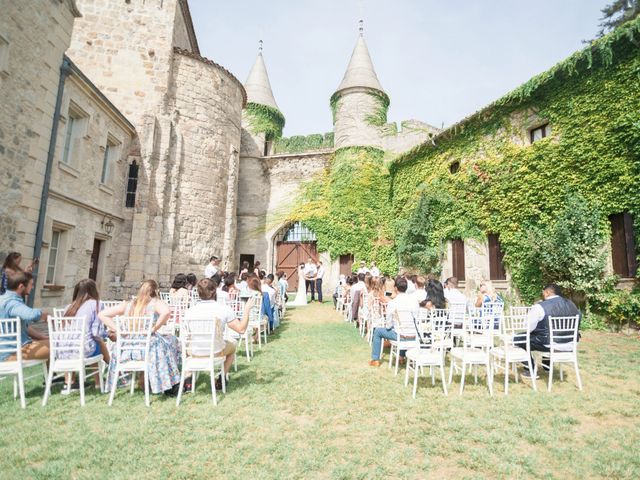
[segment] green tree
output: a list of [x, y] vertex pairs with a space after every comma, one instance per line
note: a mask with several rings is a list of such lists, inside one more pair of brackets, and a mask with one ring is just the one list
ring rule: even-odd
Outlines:
[[640, 0], [614, 0], [612, 3], [604, 7], [601, 11], [603, 16], [599, 25], [601, 28], [598, 35], [602, 37], [609, 31], [627, 22], [636, 18], [640, 13]]

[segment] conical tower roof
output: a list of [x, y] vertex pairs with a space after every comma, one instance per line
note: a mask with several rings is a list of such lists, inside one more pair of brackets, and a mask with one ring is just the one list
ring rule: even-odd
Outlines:
[[247, 94], [247, 102], [265, 105], [279, 110], [272, 91], [263, 56], [261, 51], [260, 51], [245, 83], [245, 87]]
[[345, 74], [343, 79], [335, 93], [348, 88], [355, 87], [366, 87], [374, 89], [384, 93], [384, 91], [379, 81], [373, 66], [372, 61], [362, 33], [358, 38]]

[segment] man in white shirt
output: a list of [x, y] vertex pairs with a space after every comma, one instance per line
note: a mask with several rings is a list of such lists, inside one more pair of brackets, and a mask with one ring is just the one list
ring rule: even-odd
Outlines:
[[318, 300], [321, 304], [323, 301], [322, 284], [324, 275], [325, 273], [324, 267], [321, 261], [318, 261], [317, 267], [316, 280], [316, 289], [318, 296]]
[[[572, 301], [561, 296], [561, 288], [553, 283], [545, 286], [542, 293], [543, 301], [536, 304], [532, 307], [528, 314], [528, 326], [530, 333], [530, 347], [531, 351], [550, 352], [550, 344], [549, 317], [566, 317], [579, 315], [581, 320], [581, 314], [579, 310]], [[555, 349], [559, 351], [571, 351], [578, 346], [573, 345], [567, 337], [558, 341]], [[549, 370], [548, 360], [543, 360], [542, 365], [545, 370]], [[515, 342], [524, 341], [524, 337], [516, 337]], [[528, 377], [532, 374], [525, 369], [524, 376]], [[532, 367], [534, 365], [533, 354], [531, 360]], [[567, 343], [567, 345], [562, 345], [562, 343]]]
[[370, 272], [373, 277], [376, 278], [380, 276], [380, 271], [376, 265], [376, 263], [374, 262], [372, 262]]
[[360, 272], [357, 276], [358, 280], [351, 288], [351, 304], [352, 320], [357, 322], [358, 318], [358, 313], [362, 296], [362, 292], [367, 290], [364, 282], [365, 278], [365, 274]]
[[[413, 315], [417, 317], [419, 309], [419, 306], [415, 297], [407, 293], [407, 280], [403, 277], [398, 277], [395, 282], [396, 297], [387, 304], [387, 313], [385, 323], [385, 327], [374, 329], [370, 366], [380, 366], [380, 359], [383, 339], [393, 340], [397, 340], [397, 334], [394, 328], [394, 318], [397, 312], [401, 312]], [[401, 362], [405, 355], [405, 351], [400, 352]]]
[[454, 304], [467, 304], [467, 298], [463, 293], [458, 290], [458, 281], [457, 277], [450, 277], [445, 280], [444, 287], [444, 295], [446, 300], [449, 305]]
[[413, 295], [419, 305], [423, 302], [426, 302], [427, 298], [427, 293], [425, 289], [426, 279], [422, 276], [418, 276], [416, 279], [416, 290], [410, 295]]
[[[187, 309], [184, 315], [184, 322], [188, 322], [191, 319], [198, 319], [209, 318], [213, 321], [218, 322], [219, 329], [216, 333], [214, 341], [214, 349], [216, 357], [224, 357], [224, 373], [227, 374], [233, 362], [234, 354], [236, 350], [236, 344], [235, 342], [224, 339], [224, 328], [233, 330], [239, 334], [243, 334], [247, 328], [249, 320], [249, 313], [254, 305], [255, 299], [251, 298], [246, 303], [242, 320], [237, 319], [232, 309], [228, 306], [216, 301], [216, 295], [217, 285], [215, 281], [207, 278], [203, 278], [198, 282], [197, 287], [198, 293], [200, 297], [200, 302]], [[215, 381], [215, 386], [217, 390], [222, 388], [221, 380], [219, 376]]]
[[311, 258], [308, 258], [307, 262], [303, 270], [303, 274], [305, 279], [306, 291], [311, 290], [311, 303], [315, 300], [315, 282], [317, 274], [317, 268], [315, 264]]
[[357, 272], [359, 274], [363, 274], [370, 273], [368, 268], [366, 267], [366, 263], [365, 261], [361, 261], [360, 263], [360, 267]]
[[407, 274], [405, 277], [407, 281], [407, 289], [406, 293], [409, 294], [413, 294], [416, 290], [416, 286], [412, 278], [412, 276]]
[[218, 266], [220, 261], [218, 257], [214, 255], [210, 259], [210, 263], [206, 266], [205, 270], [204, 275], [205, 278], [212, 278], [218, 271]]

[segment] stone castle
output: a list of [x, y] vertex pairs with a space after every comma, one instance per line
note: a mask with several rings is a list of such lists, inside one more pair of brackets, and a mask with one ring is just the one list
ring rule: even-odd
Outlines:
[[[155, 278], [165, 286], [177, 272], [194, 272], [199, 275], [211, 254], [221, 256], [223, 269], [236, 270], [241, 260], [258, 261], [270, 272], [283, 265], [276, 246], [283, 240], [296, 240], [290, 222], [277, 220], [301, 183], [326, 167], [334, 149], [350, 146], [371, 146], [399, 153], [427, 140], [438, 129], [417, 121], [403, 122], [401, 131], [386, 123], [386, 108], [381, 122], [368, 121], [388, 98], [377, 77], [361, 30], [344, 76], [332, 98], [334, 109], [334, 143], [317, 150], [278, 154], [270, 129], [262, 128], [251, 113], [257, 109], [282, 117], [272, 91], [261, 50], [244, 85], [227, 69], [200, 55], [187, 0], [42, 0], [38, 2], [4, 2], [0, 24], [0, 90], [3, 100], [0, 110], [0, 252], [21, 251], [26, 259], [40, 258], [35, 299], [38, 304], [58, 305], [69, 299], [74, 283], [88, 276], [96, 279], [104, 295], [116, 298], [126, 295], [144, 278]], [[331, 288], [340, 271], [339, 262], [322, 253], [318, 255], [330, 266], [325, 288]], [[301, 250], [292, 264], [308, 254]]]

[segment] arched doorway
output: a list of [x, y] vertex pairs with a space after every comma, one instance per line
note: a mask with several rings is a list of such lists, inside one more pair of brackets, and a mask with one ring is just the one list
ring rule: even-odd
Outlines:
[[318, 257], [315, 234], [301, 222], [295, 222], [284, 227], [277, 233], [275, 238], [276, 252], [276, 271], [281, 270], [286, 273], [290, 291], [294, 291], [297, 289], [299, 280], [298, 275], [298, 264], [306, 262], [308, 258], [312, 258], [316, 262]]

